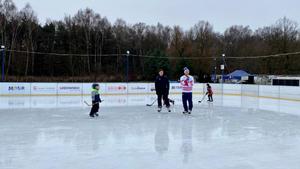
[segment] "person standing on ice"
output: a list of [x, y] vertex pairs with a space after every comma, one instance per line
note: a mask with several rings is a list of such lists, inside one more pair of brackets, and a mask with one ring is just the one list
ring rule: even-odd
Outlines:
[[190, 72], [188, 68], [186, 66], [184, 69], [184, 74], [180, 79], [180, 81], [182, 89], [182, 99], [184, 110], [183, 114], [191, 114], [193, 107], [192, 92], [194, 83], [194, 79], [193, 76], [189, 75]]
[[160, 69], [159, 74], [156, 78], [155, 83], [155, 88], [157, 96], [158, 106], [158, 112], [161, 112], [162, 108], [162, 99], [164, 100], [164, 104], [165, 104], [168, 110], [168, 112], [171, 112], [170, 107], [170, 103], [168, 98], [169, 92], [169, 85], [170, 87], [169, 79], [164, 74], [164, 70], [162, 69]]
[[212, 88], [208, 82], [207, 84], [207, 90], [206, 95], [208, 95], [208, 100], [209, 102], [213, 102], [213, 93]]
[[100, 116], [98, 115], [99, 107], [99, 103], [101, 103], [102, 102], [100, 98], [99, 90], [100, 88], [99, 84], [93, 84], [92, 87], [91, 97], [92, 99], [92, 106], [89, 116], [90, 114], [90, 117]]

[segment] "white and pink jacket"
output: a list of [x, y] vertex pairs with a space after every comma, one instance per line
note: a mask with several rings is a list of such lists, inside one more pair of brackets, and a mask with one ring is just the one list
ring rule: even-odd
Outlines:
[[181, 77], [180, 80], [181, 85], [182, 89], [182, 92], [185, 93], [192, 93], [194, 83], [194, 79], [193, 76], [188, 75], [188, 76], [185, 75]]

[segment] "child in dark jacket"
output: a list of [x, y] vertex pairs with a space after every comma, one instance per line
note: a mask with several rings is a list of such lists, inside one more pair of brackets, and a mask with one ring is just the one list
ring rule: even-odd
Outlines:
[[211, 88], [210, 84], [207, 83], [207, 93], [206, 93], [208, 96], [208, 100], [209, 102], [213, 102], [213, 95], [212, 86]]
[[99, 103], [101, 103], [102, 102], [100, 98], [99, 90], [100, 88], [99, 84], [93, 84], [92, 87], [91, 98], [92, 96], [92, 107], [90, 113], [90, 117], [100, 116], [98, 115], [99, 107]]

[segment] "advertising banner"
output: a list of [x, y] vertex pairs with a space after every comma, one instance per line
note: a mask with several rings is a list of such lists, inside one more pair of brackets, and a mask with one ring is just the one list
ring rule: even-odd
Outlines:
[[108, 94], [127, 94], [128, 89], [127, 88], [127, 84], [125, 83], [107, 83], [105, 87], [105, 93]]
[[3, 95], [30, 95], [30, 83], [0, 83], [0, 94]]
[[182, 88], [180, 83], [170, 83], [170, 93], [174, 93], [172, 94], [177, 93], [181, 93], [182, 92]]
[[31, 94], [34, 95], [56, 95], [57, 93], [57, 83], [32, 83], [31, 86]]
[[146, 83], [129, 83], [128, 86], [128, 93], [133, 94], [141, 94], [150, 93], [148, 92], [149, 90], [149, 85]]
[[57, 87], [57, 91], [58, 95], [81, 95], [82, 93], [82, 83], [58, 83]]

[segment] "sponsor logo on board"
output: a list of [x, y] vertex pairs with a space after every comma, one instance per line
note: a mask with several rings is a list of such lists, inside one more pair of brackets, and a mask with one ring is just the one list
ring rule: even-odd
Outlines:
[[9, 86], [8, 89], [8, 91], [24, 91], [25, 90], [25, 86]]
[[109, 91], [124, 91], [128, 88], [125, 86], [119, 85], [121, 86], [108, 86], [107, 89]]

